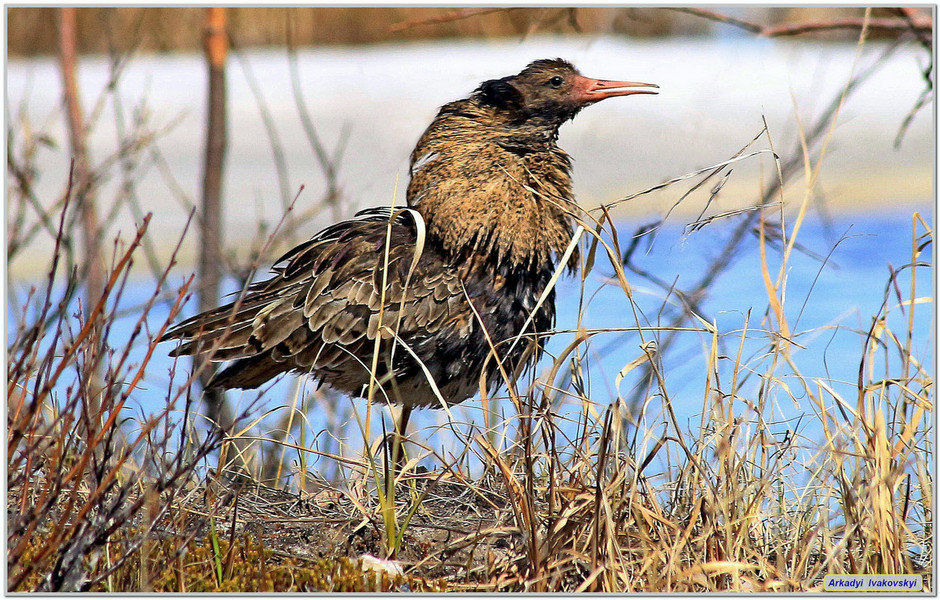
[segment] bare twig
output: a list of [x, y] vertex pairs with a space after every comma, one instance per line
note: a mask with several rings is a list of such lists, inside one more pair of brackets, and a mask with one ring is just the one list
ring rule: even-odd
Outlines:
[[325, 195], [324, 202], [330, 206], [333, 220], [339, 220], [342, 216], [339, 203], [340, 197], [337, 175], [339, 158], [342, 146], [337, 149], [338, 155], [331, 157], [327, 152], [317, 132], [305, 103], [299, 73], [296, 48], [293, 39], [293, 24], [289, 21], [287, 25], [287, 39], [288, 61], [295, 103], [303, 128], [326, 181], [327, 189]]
[[[105, 276], [99, 256], [99, 244], [100, 228], [90, 176], [90, 163], [87, 150], [87, 133], [84, 125], [76, 74], [77, 51], [76, 46], [76, 8], [63, 6], [60, 10], [59, 36], [60, 40], [59, 53], [70, 145], [75, 167], [75, 188], [77, 203], [81, 216], [84, 246], [84, 261], [87, 271], [84, 306], [90, 311], [96, 305], [103, 292]], [[101, 383], [98, 368], [102, 350], [98, 344], [92, 343], [83, 348], [85, 361], [85, 394], [92, 415], [98, 413], [97, 401]], [[93, 340], [99, 338], [100, 328], [90, 312], [85, 315], [94, 331]]]
[[934, 56], [932, 41], [932, 30], [923, 30], [915, 27], [915, 21], [923, 17], [911, 7], [900, 7], [893, 10], [909, 23], [911, 29], [917, 37], [918, 41], [926, 52], [927, 60], [922, 69], [922, 76], [925, 86], [921, 94], [913, 106], [906, 115], [900, 127], [894, 143], [895, 148], [899, 148], [903, 138], [914, 118], [924, 107], [928, 105], [934, 96], [933, 70]]
[[[710, 20], [734, 26], [762, 37], [784, 37], [824, 31], [843, 30], [861, 30], [867, 21], [863, 18], [841, 19], [836, 20], [789, 23], [780, 25], [766, 26], [738, 19], [712, 10], [688, 7], [668, 7], [669, 9], [689, 14]], [[912, 30], [920, 34], [927, 35], [931, 34], [933, 25], [932, 20], [917, 13], [909, 13], [905, 18], [901, 19], [883, 18], [867, 20], [868, 29], [901, 33]]]
[[281, 207], [285, 214], [289, 214], [289, 219], [293, 219], [293, 215], [290, 215], [288, 207], [292, 204], [293, 188], [290, 182], [289, 172], [284, 151], [284, 146], [280, 139], [274, 118], [268, 106], [248, 58], [233, 43], [233, 53], [238, 61], [250, 89], [255, 98], [262, 121], [269, 139], [275, 169], [281, 198]]
[[450, 12], [432, 17], [397, 23], [389, 27], [389, 31], [393, 32], [397, 32], [412, 28], [419, 26], [430, 25], [435, 25], [462, 20], [482, 15], [500, 12], [509, 12], [518, 9], [509, 7], [499, 7], [497, 8], [468, 8]]

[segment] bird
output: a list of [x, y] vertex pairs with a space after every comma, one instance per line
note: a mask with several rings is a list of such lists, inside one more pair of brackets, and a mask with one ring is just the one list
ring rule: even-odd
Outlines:
[[576, 268], [577, 251], [571, 251], [568, 265], [558, 265], [573, 239], [573, 215], [577, 209], [571, 180], [572, 160], [558, 145], [559, 128], [587, 106], [611, 97], [658, 93], [655, 84], [594, 79], [583, 76], [571, 63], [561, 58], [536, 60], [514, 75], [484, 81], [468, 97], [445, 104], [421, 136], [411, 154], [405, 207], [374, 207], [329, 226], [283, 255], [273, 265], [271, 278], [248, 285], [237, 300], [187, 319], [165, 333], [162, 339], [179, 341], [170, 356], [203, 355], [216, 362], [233, 361], [214, 375], [205, 387], [253, 389], [285, 372], [307, 373], [321, 383], [354, 397], [373, 397], [403, 407], [396, 428], [400, 444], [413, 408], [458, 404], [484, 389], [493, 392], [538, 361], [555, 320], [554, 289], [542, 299], [557, 268]]

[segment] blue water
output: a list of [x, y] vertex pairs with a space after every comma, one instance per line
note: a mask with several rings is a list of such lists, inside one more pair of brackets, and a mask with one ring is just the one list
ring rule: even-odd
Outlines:
[[[798, 234], [798, 241], [807, 252], [793, 250], [786, 273], [784, 310], [794, 344], [790, 349], [793, 362], [805, 380], [821, 379], [854, 404], [861, 357], [873, 316], [881, 312], [890, 278], [889, 264], [896, 270], [911, 261], [911, 215], [884, 213], [843, 218], [828, 222], [809, 217]], [[762, 331], [770, 313], [767, 293], [762, 277], [757, 237], [751, 235], [737, 250], [729, 268], [713, 282], [699, 305], [701, 318], [718, 325], [720, 355], [730, 357], [719, 372], [724, 394], [730, 391], [731, 370], [728, 366], [740, 351], [743, 363], [754, 372], [738, 394], [750, 402], [737, 401], [735, 415], [753, 414], [761, 373], [769, 372], [771, 337]], [[638, 252], [632, 263], [681, 289], [691, 288], [703, 276], [723, 248], [732, 223], [687, 234], [678, 225], [661, 229], [647, 252]], [[698, 430], [705, 394], [707, 359], [712, 337], [707, 333], [682, 332], [662, 358], [662, 372], [666, 374], [666, 391], [680, 424], [694, 433]], [[603, 350], [593, 363], [591, 399], [605, 404], [619, 397], [629, 401], [639, 381], [628, 375], [617, 389], [612, 388], [615, 376], [624, 365], [641, 355], [639, 335], [610, 333], [595, 339], [591, 347]], [[595, 296], [585, 314], [585, 328], [636, 325], [632, 309], [616, 280], [606, 286], [594, 281]], [[813, 415], [812, 405], [788, 365], [779, 363], [773, 373], [789, 386], [787, 390], [778, 389], [763, 418], [780, 423], [783, 431], [789, 422]], [[915, 305], [912, 353], [929, 371], [933, 361], [933, 307], [931, 303]], [[669, 325], [668, 315], [660, 316], [666, 292], [628, 272], [636, 303], [646, 318], [645, 325]], [[577, 282], [567, 281], [560, 288], [559, 327], [571, 326], [577, 317]], [[889, 327], [902, 339], [907, 328], [907, 311], [899, 309], [893, 284], [887, 297]], [[880, 353], [874, 378], [899, 375], [897, 352]], [[917, 270], [917, 296], [932, 296], [932, 266]], [[911, 269], [903, 269], [896, 278], [903, 300], [909, 297]], [[780, 264], [780, 252], [767, 248], [769, 270], [775, 282]], [[811, 419], [804, 419], [802, 433], [813, 440], [821, 433]], [[658, 397], [646, 409], [647, 416], [662, 412]], [[933, 248], [928, 245], [919, 260], [930, 264]], [[637, 226], [623, 225], [619, 228], [622, 239], [633, 232]], [[662, 341], [666, 334], [649, 332], [644, 339]], [[749, 312], [748, 332], [741, 348], [741, 332]], [[930, 213], [923, 216], [932, 227]], [[892, 371], [884, 373], [884, 360]], [[549, 347], [559, 348], [559, 338]]]
[[[822, 378], [847, 399], [853, 399], [866, 334], [888, 293], [889, 327], [900, 336], [906, 329], [907, 309], [898, 309], [894, 288], [889, 286], [889, 265], [897, 269], [911, 261], [911, 213], [883, 213], [837, 218], [831, 222], [809, 215], [798, 236], [798, 242], [817, 257], [794, 249], [787, 272], [785, 311], [792, 335], [791, 357], [804, 379]], [[672, 346], [658, 358], [665, 377], [665, 395], [655, 385], [648, 389], [640, 378], [643, 369], [633, 369], [616, 385], [617, 374], [627, 364], [642, 355], [637, 332], [600, 333], [580, 350], [589, 373], [582, 383], [600, 413], [617, 397], [627, 402], [650, 399], [646, 406], [630, 405], [630, 413], [641, 428], [661, 434], [667, 430], [662, 397], [668, 397], [684, 435], [696, 436], [705, 400], [706, 362], [711, 341], [710, 334], [690, 331], [678, 334]], [[733, 358], [738, 354], [745, 317], [750, 313], [749, 328], [741, 353], [743, 362], [753, 371], [740, 388], [733, 412], [738, 416], [754, 415], [761, 374], [768, 372], [770, 336], [760, 331], [768, 313], [768, 299], [762, 278], [756, 236], [749, 236], [736, 252], [730, 266], [709, 287], [699, 306], [701, 318], [717, 324], [720, 342], [719, 354]], [[681, 225], [664, 225], [653, 238], [642, 238], [631, 263], [682, 290], [694, 284], [712, 264], [737, 221], [731, 219], [687, 234]], [[585, 282], [583, 328], [635, 327], [638, 323], [633, 308], [615, 279], [609, 261], [599, 252], [595, 268]], [[774, 373], [789, 389], [776, 386], [762, 416], [783, 432], [799, 423], [807, 444], [821, 435], [809, 400], [788, 366], [780, 363]], [[125, 409], [131, 420], [161, 411], [166, 405], [174, 361], [167, 356], [172, 344], [160, 344], [146, 368], [146, 375]], [[670, 313], [663, 308], [666, 301], [675, 303], [675, 297], [627, 270], [640, 325], [669, 325]], [[121, 349], [139, 319], [139, 306], [153, 294], [153, 282], [139, 281], [129, 283], [118, 304], [128, 312], [112, 326], [111, 346]], [[454, 439], [441, 411], [417, 411], [412, 421], [422, 437], [439, 452], [457, 452], [461, 443]], [[933, 304], [916, 304], [912, 352], [928, 370], [933, 363]], [[581, 284], [576, 276], [559, 282], [557, 329], [576, 328]], [[254, 415], [292, 402], [294, 379], [289, 377], [271, 387], [254, 407]], [[480, 401], [472, 400], [452, 410], [462, 432], [471, 422], [482, 428], [483, 419]], [[313, 401], [305, 440], [317, 438], [328, 448], [324, 412]], [[918, 296], [931, 297], [933, 246], [927, 246], [919, 260], [932, 265], [917, 270]], [[349, 439], [352, 448], [362, 447], [356, 418], [346, 416], [345, 426], [331, 434]], [[151, 311], [145, 324], [152, 333], [158, 330], [167, 316], [170, 304], [162, 300]], [[572, 334], [556, 334], [547, 345], [548, 354], [556, 355], [572, 341]], [[624, 249], [640, 223], [621, 223], [617, 230]], [[230, 399], [240, 408], [255, 402], [257, 392], [231, 393]], [[722, 360], [719, 375], [724, 393], [730, 391], [730, 360]], [[142, 338], [137, 340], [128, 362], [140, 364], [147, 350]], [[580, 403], [570, 399], [556, 408], [562, 417], [579, 413]], [[896, 282], [906, 300], [910, 284], [910, 269], [901, 270]], [[780, 251], [768, 247], [768, 262], [774, 279], [780, 266]], [[261, 421], [254, 432], [269, 434], [281, 411]], [[183, 383], [188, 361], [181, 358], [172, 385]], [[666, 332], [645, 331], [642, 338], [663, 344]], [[340, 410], [364, 410], [364, 400], [345, 401]], [[179, 285], [188, 274], [181, 271], [170, 276], [168, 291]], [[60, 397], [75, 378], [66, 373], [59, 385]], [[897, 377], [897, 352], [887, 352], [887, 360]], [[19, 286], [12, 291], [22, 303], [27, 289]], [[8, 304], [8, 324], [15, 325], [20, 315], [13, 314]], [[507, 413], [513, 409], [505, 399], [497, 410]], [[195, 301], [189, 302], [182, 316], [193, 314]], [[373, 432], [381, 432], [381, 421], [373, 416]], [[929, 210], [923, 217], [933, 227]], [[8, 343], [12, 338], [14, 327], [8, 327]], [[308, 381], [304, 389], [312, 391], [315, 386]]]

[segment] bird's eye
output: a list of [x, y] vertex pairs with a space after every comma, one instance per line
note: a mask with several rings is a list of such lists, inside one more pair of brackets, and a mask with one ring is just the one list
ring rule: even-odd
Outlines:
[[557, 87], [561, 86], [564, 80], [561, 76], [555, 76], [550, 79], [548, 83], [552, 86], [557, 88]]

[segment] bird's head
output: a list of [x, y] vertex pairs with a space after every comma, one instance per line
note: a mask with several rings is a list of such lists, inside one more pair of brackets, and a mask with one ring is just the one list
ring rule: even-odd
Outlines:
[[511, 114], [517, 120], [527, 120], [533, 118], [541, 118], [558, 125], [574, 117], [582, 108], [607, 98], [637, 94], [656, 94], [657, 85], [637, 82], [592, 79], [581, 75], [571, 63], [561, 59], [542, 59], [531, 63], [517, 75], [486, 81], [477, 90], [478, 98], [484, 103]]

